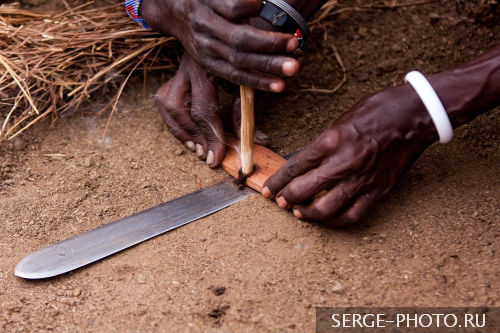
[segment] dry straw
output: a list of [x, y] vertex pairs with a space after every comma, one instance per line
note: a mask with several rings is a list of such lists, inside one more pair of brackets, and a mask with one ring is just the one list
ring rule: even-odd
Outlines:
[[143, 29], [127, 17], [121, 5], [95, 8], [90, 2], [57, 14], [41, 14], [10, 7], [0, 8], [0, 142], [6, 139], [12, 139], [38, 121], [50, 115], [56, 116], [68, 111], [75, 111], [83, 101], [88, 100], [92, 93], [106, 85], [120, 79], [122, 86], [107, 105], [108, 108], [114, 106], [126, 82], [124, 78], [134, 70], [175, 69], [172, 53], [168, 57], [165, 51], [172, 48], [175, 40]]

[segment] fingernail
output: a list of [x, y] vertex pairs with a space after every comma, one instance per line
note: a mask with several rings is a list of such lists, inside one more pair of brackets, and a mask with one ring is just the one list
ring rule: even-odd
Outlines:
[[200, 144], [196, 144], [196, 154], [199, 158], [200, 157], [204, 155], [204, 150], [202, 145]]
[[282, 69], [283, 73], [288, 76], [292, 76], [296, 74], [297, 70], [297, 67], [295, 63], [291, 61], [287, 61], [283, 63]]
[[185, 144], [189, 150], [190, 149], [191, 151], [195, 151], [195, 146], [194, 142], [190, 141], [186, 141]]
[[293, 211], [294, 216], [299, 219], [302, 219], [303, 217], [303, 216], [298, 209], [294, 208]]
[[215, 161], [215, 156], [213, 151], [211, 150], [209, 150], [207, 156], [206, 163], [209, 165], [213, 164]]
[[282, 83], [278, 82], [274, 82], [270, 84], [270, 90], [274, 92], [279, 92], [283, 91], [284, 88]]
[[287, 50], [288, 52], [292, 52], [296, 50], [298, 46], [298, 41], [295, 37], [291, 39], [290, 39], [287, 44]]
[[281, 196], [276, 199], [277, 203], [280, 208], [285, 209], [288, 207], [288, 204], [286, 200]]
[[267, 186], [263, 188], [262, 190], [262, 194], [265, 198], [269, 198], [273, 195], [272, 194], [268, 187]]

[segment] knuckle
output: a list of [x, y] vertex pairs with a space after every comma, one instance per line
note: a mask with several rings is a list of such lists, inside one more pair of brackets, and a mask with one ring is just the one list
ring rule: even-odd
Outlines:
[[201, 15], [201, 12], [197, 10], [188, 13], [187, 17], [192, 26], [192, 28], [196, 31], [203, 31], [205, 27], [205, 19], [203, 15]]
[[227, 15], [231, 17], [231, 18], [235, 18], [237, 15], [239, 7], [239, 4], [237, 3], [238, 2], [233, 0], [231, 1], [227, 1], [225, 5], [226, 7], [226, 9]]
[[236, 49], [231, 49], [228, 56], [228, 61], [235, 66], [238, 67], [240, 66], [240, 60], [241, 56], [239, 51]]
[[243, 83], [244, 79], [244, 77], [243, 73], [235, 69], [233, 71], [232, 69], [228, 76], [228, 79], [232, 82], [236, 84], [240, 84]]
[[325, 205], [320, 205], [315, 207], [315, 214], [316, 218], [320, 221], [326, 221], [330, 218], [332, 213], [331, 212]]
[[171, 108], [166, 110], [169, 115], [175, 120], [179, 120], [182, 119], [183, 115], [184, 115], [184, 111], [180, 108]]
[[198, 49], [198, 53], [206, 53], [206, 49], [207, 51], [209, 49], [211, 45], [210, 41], [207, 37], [202, 35], [198, 35], [196, 38], [197, 44], [200, 48]]
[[296, 162], [292, 161], [288, 161], [283, 167], [282, 170], [285, 176], [292, 178], [296, 176], [297, 174], [297, 167]]
[[264, 71], [268, 73], [275, 72], [274, 67], [275, 69], [275, 63], [273, 58], [271, 57], [266, 57], [265, 61], [264, 62]]
[[284, 194], [286, 200], [291, 203], [299, 203], [304, 201], [303, 198], [304, 191], [300, 189], [298, 185], [294, 182], [292, 182], [292, 183], [288, 185]]
[[159, 109], [167, 112], [170, 113], [175, 110], [179, 108], [179, 105], [171, 98], [163, 96], [157, 94], [154, 96], [155, 102], [156, 104]]
[[273, 51], [280, 51], [284, 50], [284, 45], [286, 45], [283, 38], [281, 37], [274, 37], [271, 39], [270, 46]]
[[345, 226], [354, 224], [358, 222], [359, 221], [359, 217], [354, 215], [354, 213], [346, 213], [346, 214], [339, 222], [338, 220], [337, 226]]
[[320, 145], [325, 149], [328, 151], [332, 151], [336, 149], [338, 147], [340, 134], [335, 130], [331, 130], [333, 131], [329, 131], [326, 135], [323, 135], [320, 139]]
[[210, 44], [208, 40], [209, 39], [204, 36], [199, 34], [196, 34], [193, 39], [193, 45], [197, 53], [202, 54], [206, 53], [206, 51], [210, 46]]
[[326, 224], [331, 227], [344, 227], [358, 223], [362, 217], [361, 215], [354, 211], [349, 211], [339, 217], [333, 217], [327, 220], [326, 219]]
[[248, 37], [249, 39], [248, 33], [244, 30], [240, 30], [240, 32], [232, 34], [229, 41], [230, 45], [234, 47], [235, 48], [240, 49], [244, 47], [247, 43]]
[[199, 58], [199, 60], [200, 64], [210, 73], [216, 73], [218, 72], [218, 68], [216, 64], [211, 58], [204, 56], [203, 56]]

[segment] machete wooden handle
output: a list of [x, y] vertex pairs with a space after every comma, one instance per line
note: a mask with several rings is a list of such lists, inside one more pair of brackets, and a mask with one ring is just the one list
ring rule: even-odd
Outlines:
[[[286, 161], [284, 158], [270, 150], [262, 146], [254, 144], [253, 149], [254, 172], [247, 178], [246, 183], [248, 186], [257, 191], [261, 192], [265, 181], [279, 169]], [[236, 178], [239, 176], [239, 171], [241, 167], [239, 155], [235, 149], [239, 144], [237, 139], [227, 136], [227, 141], [228, 149], [222, 164], [223, 169], [232, 176]]]

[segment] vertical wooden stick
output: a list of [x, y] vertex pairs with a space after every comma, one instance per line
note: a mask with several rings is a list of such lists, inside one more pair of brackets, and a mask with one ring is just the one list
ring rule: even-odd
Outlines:
[[244, 86], [240, 86], [241, 102], [241, 112], [240, 147], [242, 175], [246, 177], [250, 175], [253, 171], [253, 151], [254, 129], [254, 90], [252, 87]]

